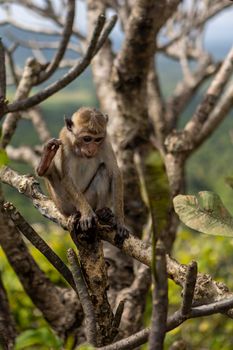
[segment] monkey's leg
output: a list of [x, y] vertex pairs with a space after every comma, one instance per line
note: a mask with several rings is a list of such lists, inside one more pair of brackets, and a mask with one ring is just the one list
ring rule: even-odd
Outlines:
[[38, 175], [41, 176], [45, 176], [50, 166], [53, 159], [56, 154], [58, 149], [62, 143], [59, 139], [56, 139], [54, 138], [50, 140], [45, 144], [42, 156], [39, 164], [36, 170]]

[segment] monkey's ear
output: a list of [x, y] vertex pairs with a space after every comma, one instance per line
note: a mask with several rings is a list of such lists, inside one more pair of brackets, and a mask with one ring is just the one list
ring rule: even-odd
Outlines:
[[109, 118], [108, 114], [104, 113], [104, 116], [106, 120], [106, 124], [108, 122]]
[[72, 131], [73, 123], [73, 122], [69, 117], [68, 119], [65, 115], [64, 118], [65, 124], [68, 130], [71, 131]]

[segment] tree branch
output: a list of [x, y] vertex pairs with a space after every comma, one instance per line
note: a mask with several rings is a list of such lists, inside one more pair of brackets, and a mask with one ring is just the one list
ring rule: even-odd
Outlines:
[[1, 274], [0, 276], [0, 345], [2, 345], [4, 349], [11, 350], [15, 349], [14, 348], [16, 335], [15, 323], [10, 311], [10, 308], [7, 296], [7, 294], [2, 281]]
[[15, 225], [24, 236], [40, 251], [55, 268], [63, 277], [70, 285], [76, 291], [76, 287], [71, 272], [68, 268], [60, 258], [48, 245], [38, 234], [26, 221], [22, 216], [16, 209], [12, 203], [6, 202], [4, 205], [4, 209]]
[[96, 53], [96, 48], [99, 42], [98, 40], [104, 25], [105, 19], [104, 15], [100, 15], [97, 22], [91, 39], [89, 45], [83, 58], [60, 79], [50, 85], [41, 91], [30, 97], [26, 99], [20, 101], [16, 101], [9, 105], [5, 108], [5, 112], [13, 112], [30, 108], [39, 103], [40, 103], [52, 95], [66, 86], [78, 76], [82, 73], [89, 64], [92, 59]]
[[71, 0], [67, 0], [67, 13], [63, 31], [61, 40], [57, 51], [55, 55], [52, 60], [46, 68], [45, 71], [42, 70], [39, 75], [37, 79], [36, 84], [37, 85], [43, 82], [49, 78], [56, 70], [66, 51], [68, 43], [72, 34], [73, 24], [75, 16], [75, 1]]
[[85, 322], [85, 328], [86, 338], [87, 342], [95, 346], [96, 344], [97, 332], [96, 325], [95, 312], [86, 284], [82, 271], [80, 263], [73, 249], [69, 248], [67, 252], [68, 261], [69, 261], [77, 292], [84, 312]]
[[166, 257], [165, 248], [163, 243], [159, 238], [155, 248], [155, 272], [153, 276], [153, 297], [152, 301], [153, 305], [152, 318], [152, 323], [151, 330], [149, 338], [149, 349], [151, 350], [155, 349], [158, 350], [162, 350], [164, 347], [164, 340], [166, 333], [166, 328], [168, 305], [168, 283], [167, 278]]
[[197, 263], [194, 261], [193, 261], [188, 265], [186, 279], [183, 290], [183, 300], [181, 308], [181, 312], [183, 316], [189, 315], [192, 305], [194, 295], [195, 287], [197, 276]]
[[203, 100], [196, 110], [192, 118], [186, 125], [184, 130], [188, 132], [190, 138], [195, 141], [196, 137], [202, 131], [203, 125], [208, 119], [217, 101], [223, 90], [230, 78], [233, 70], [233, 48], [232, 48], [225, 59], [221, 67], [208, 88]]

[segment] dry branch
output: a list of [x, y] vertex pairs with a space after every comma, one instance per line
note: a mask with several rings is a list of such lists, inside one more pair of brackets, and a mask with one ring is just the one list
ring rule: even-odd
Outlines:
[[[32, 96], [28, 98], [18, 101], [16, 101], [8, 105], [5, 109], [5, 113], [10, 112], [15, 112], [20, 110], [24, 110], [30, 108], [43, 101], [52, 95], [66, 86], [83, 72], [90, 63], [92, 59], [97, 53], [96, 48], [100, 49], [99, 44], [99, 39], [105, 22], [105, 18], [102, 14], [98, 18], [93, 34], [88, 46], [85, 54], [83, 58], [60, 79], [50, 85]], [[106, 26], [105, 31], [108, 31], [108, 26], [112, 26], [111, 22]]]
[[57, 51], [55, 55], [49, 64], [46, 68], [46, 69], [41, 71], [37, 79], [36, 84], [37, 85], [43, 82], [49, 78], [56, 70], [58, 68], [61, 61], [66, 51], [70, 38], [72, 34], [73, 24], [75, 16], [75, 1], [71, 0], [67, 0], [67, 13], [63, 31], [61, 40]]
[[191, 120], [186, 125], [184, 130], [188, 132], [190, 138], [195, 141], [197, 137], [203, 128], [203, 124], [207, 121], [212, 111], [223, 91], [223, 90], [230, 78], [233, 70], [233, 47], [227, 56], [224, 61], [218, 72], [211, 83], [201, 103], [197, 108]]
[[82, 272], [81, 265], [73, 249], [69, 248], [67, 252], [68, 261], [69, 261], [77, 292], [84, 312], [85, 322], [85, 330], [86, 338], [87, 342], [93, 345], [96, 345], [97, 333], [96, 325], [95, 312], [86, 284], [84, 277]]
[[153, 278], [153, 287], [152, 300], [153, 308], [152, 312], [151, 329], [149, 339], [149, 349], [151, 350], [155, 349], [159, 350], [163, 350], [164, 346], [164, 341], [166, 333], [167, 314], [168, 308], [168, 282], [167, 277], [166, 258], [165, 247], [162, 241], [158, 239], [155, 249], [155, 256], [153, 257], [153, 261], [155, 258], [155, 265], [152, 271], [155, 270], [152, 276]]

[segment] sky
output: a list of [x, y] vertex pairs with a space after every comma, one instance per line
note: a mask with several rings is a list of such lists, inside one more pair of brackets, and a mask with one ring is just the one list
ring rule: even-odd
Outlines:
[[[223, 11], [218, 15], [209, 21], [206, 27], [204, 41], [207, 48], [214, 53], [217, 58], [222, 58], [229, 50], [233, 43], [233, 4], [232, 7]], [[51, 26], [50, 21], [45, 21], [41, 22], [40, 17], [29, 16], [28, 13], [24, 11], [20, 5], [15, 6], [12, 12], [12, 16], [16, 20], [26, 25], [31, 25], [33, 22], [33, 26], [40, 27], [40, 24], [43, 23], [43, 26], [50, 28]], [[76, 22], [81, 32], [85, 32], [86, 24], [85, 5], [85, 1], [77, 1]], [[113, 31], [113, 37], [115, 37], [118, 44], [122, 39], [119, 23]], [[60, 0], [54, 0], [58, 7], [59, 11], [63, 11]], [[4, 13], [0, 7], [0, 20], [4, 18]], [[39, 4], [43, 3], [43, 0], [34, 0]]]

